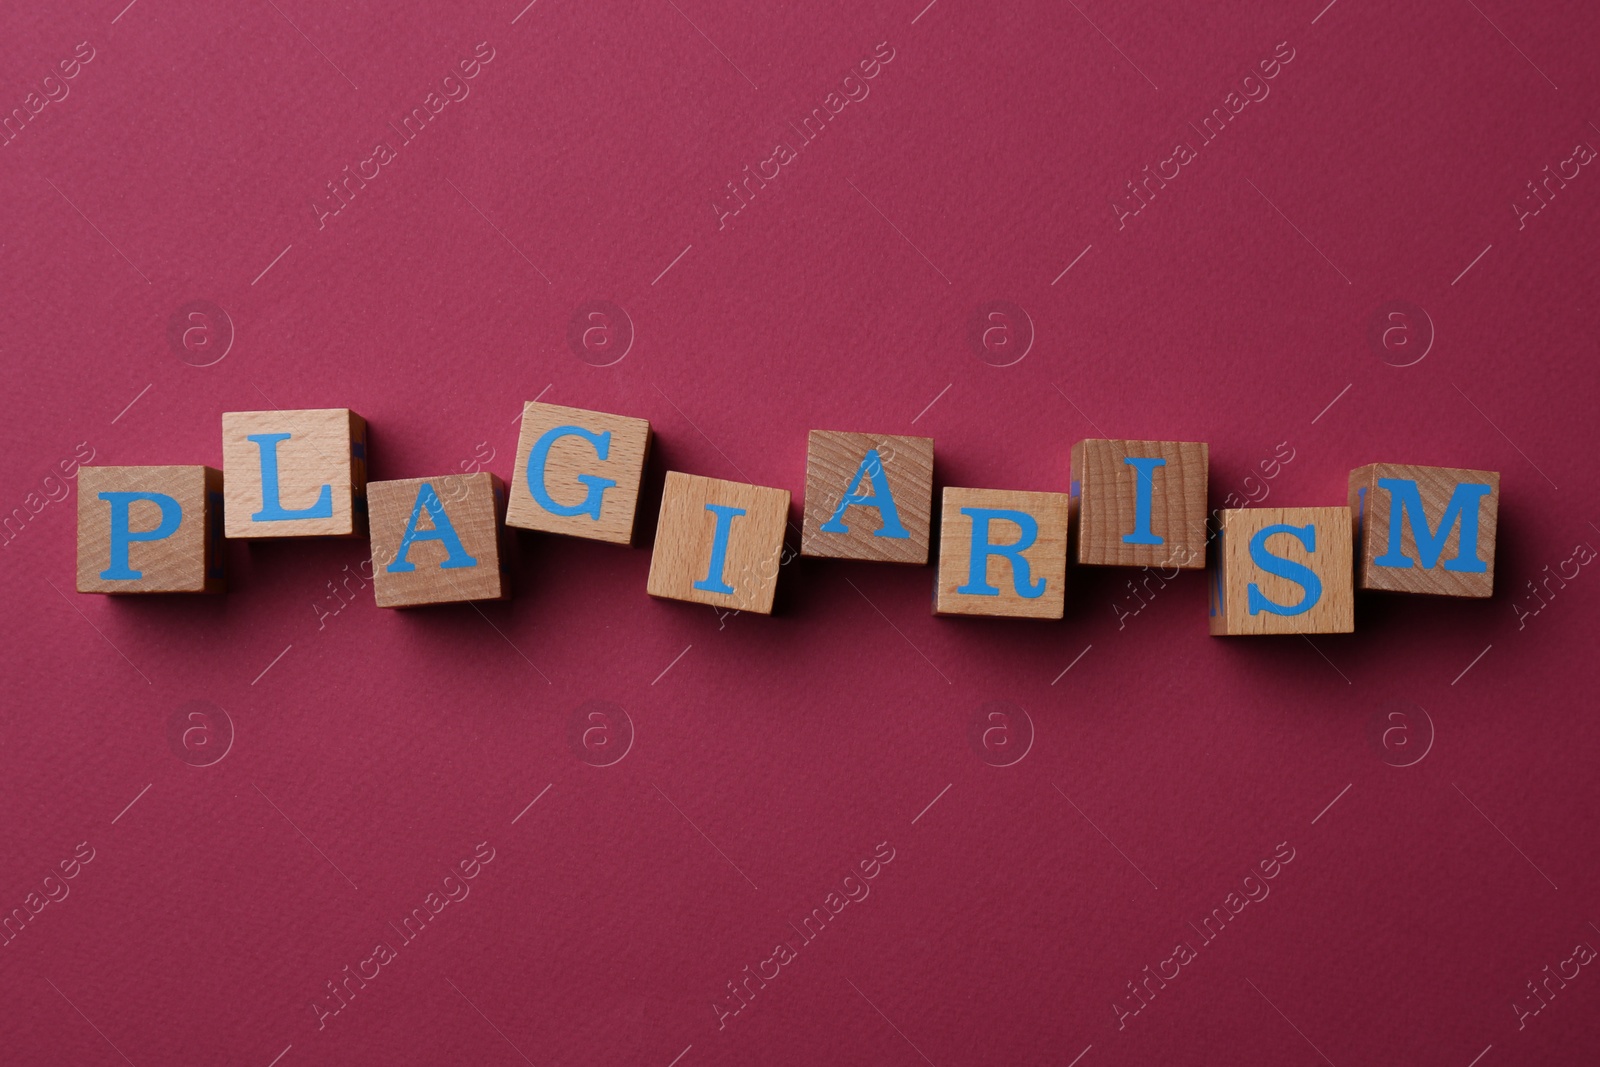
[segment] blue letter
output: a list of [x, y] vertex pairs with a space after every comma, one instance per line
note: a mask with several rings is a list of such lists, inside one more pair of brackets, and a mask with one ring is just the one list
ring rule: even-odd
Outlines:
[[1247, 600], [1249, 615], [1255, 615], [1264, 610], [1275, 615], [1293, 616], [1305, 613], [1319, 601], [1322, 593], [1322, 584], [1316, 573], [1302, 564], [1273, 555], [1266, 550], [1265, 543], [1270, 536], [1277, 534], [1287, 534], [1298, 539], [1307, 552], [1316, 552], [1316, 530], [1314, 525], [1296, 527], [1284, 524], [1275, 524], [1257, 531], [1251, 538], [1248, 546], [1250, 557], [1255, 566], [1266, 573], [1297, 583], [1304, 587], [1306, 593], [1297, 604], [1290, 606], [1279, 605], [1262, 594], [1256, 583], [1248, 583]]
[[1410, 479], [1379, 478], [1377, 486], [1390, 492], [1390, 517], [1388, 546], [1385, 553], [1372, 561], [1376, 567], [1413, 568], [1413, 561], [1401, 552], [1404, 517], [1408, 509], [1417, 550], [1424, 569], [1431, 569], [1437, 564], [1452, 527], [1459, 521], [1461, 530], [1457, 555], [1444, 563], [1443, 570], [1470, 573], [1485, 573], [1488, 565], [1478, 556], [1479, 511], [1482, 499], [1493, 491], [1491, 485], [1475, 483], [1457, 483], [1435, 533], [1429, 532], [1417, 482]]
[[[1033, 516], [1021, 511], [963, 507], [960, 512], [973, 518], [973, 530], [970, 547], [968, 584], [958, 588], [957, 593], [965, 595], [999, 596], [999, 589], [986, 583], [988, 556], [999, 555], [1008, 558], [1012, 564], [1014, 590], [1018, 596], [1028, 599], [1038, 598], [1045, 592], [1046, 579], [1031, 580], [1029, 563], [1022, 553], [1035, 542], [1038, 532], [1037, 523]], [[1012, 545], [994, 545], [989, 542], [989, 522], [997, 519], [1012, 522], [1020, 528], [1020, 538]]]
[[1124, 457], [1124, 463], [1136, 469], [1136, 505], [1135, 528], [1133, 532], [1122, 537], [1123, 543], [1145, 545], [1161, 545], [1165, 540], [1151, 531], [1151, 519], [1154, 469], [1167, 465], [1164, 458]]
[[[103, 580], [140, 580], [143, 572], [132, 570], [129, 563], [129, 546], [132, 541], [144, 542], [161, 540], [171, 536], [179, 529], [183, 511], [175, 498], [165, 494], [150, 492], [100, 492], [98, 498], [109, 502], [111, 507], [109, 567], [99, 575]], [[148, 501], [157, 504], [161, 513], [161, 521], [155, 529], [137, 533], [130, 532], [130, 504], [136, 500]]]
[[322, 485], [317, 501], [309, 507], [297, 510], [287, 510], [282, 507], [279, 494], [277, 443], [293, 436], [286, 432], [282, 433], [248, 435], [247, 440], [256, 443], [261, 451], [262, 509], [251, 516], [253, 521], [273, 521], [318, 518], [331, 518], [333, 514], [331, 485]]
[[604, 462], [608, 457], [611, 435], [610, 431], [596, 433], [576, 426], [568, 425], [554, 428], [544, 433], [535, 443], [530, 451], [526, 475], [528, 487], [535, 501], [542, 507], [553, 514], [566, 517], [588, 514], [594, 520], [599, 521], [604, 490], [617, 485], [616, 481], [589, 474], [578, 474], [575, 479], [589, 487], [589, 492], [583, 502], [570, 506], [560, 504], [550, 496], [545, 483], [546, 468], [550, 449], [557, 439], [567, 436], [581, 437], [593, 445], [599, 459]]
[[[441, 569], [468, 568], [477, 566], [478, 561], [466, 552], [433, 487], [428, 483], [423, 483], [394, 561], [385, 568], [388, 573], [410, 573], [416, 568], [407, 558], [411, 545], [418, 541], [441, 541], [445, 546], [447, 558], [439, 565]], [[431, 529], [418, 530], [418, 522], [425, 507], [433, 524]]]
[[[853, 505], [879, 508], [882, 524], [873, 536], [897, 539], [909, 539], [909, 533], [900, 523], [895, 502], [877, 450], [873, 449], [867, 452], [854, 478], [830, 519], [820, 527], [820, 531], [832, 533], [849, 533], [849, 528], [841, 520], [846, 509]], [[872, 493], [868, 495], [856, 495], [864, 479], [871, 478]], [[884, 483], [880, 492], [876, 483], [881, 477]]]
[[732, 594], [736, 591], [725, 582], [723, 576], [732, 521], [734, 517], [747, 514], [745, 509], [726, 505], [708, 504], [704, 507], [716, 515], [716, 523], [712, 548], [706, 577], [693, 583], [695, 589], [715, 593]]

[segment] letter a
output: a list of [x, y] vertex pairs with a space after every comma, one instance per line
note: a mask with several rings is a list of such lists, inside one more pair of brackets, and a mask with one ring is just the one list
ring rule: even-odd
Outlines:
[[[467, 553], [432, 485], [425, 482], [421, 487], [412, 513], [396, 554], [396, 559], [384, 569], [390, 573], [411, 573], [416, 566], [407, 559], [411, 545], [418, 541], [440, 541], [444, 546], [448, 556], [439, 565], [441, 569], [468, 568], [477, 566], [478, 560]], [[423, 530], [417, 525], [425, 508], [433, 525], [430, 529]]]
[[[879, 509], [882, 523], [873, 536], [898, 539], [909, 539], [910, 535], [899, 520], [898, 512], [878, 449], [872, 449], [867, 452], [847, 490], [830, 519], [819, 528], [823, 532], [844, 534], [849, 532], [848, 526], [842, 521], [844, 513], [851, 506], [873, 507]], [[858, 492], [864, 479], [870, 479], [871, 494], [862, 494]]]

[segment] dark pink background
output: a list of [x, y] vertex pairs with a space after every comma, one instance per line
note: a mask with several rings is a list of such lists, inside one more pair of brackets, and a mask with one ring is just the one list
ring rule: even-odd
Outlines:
[[[1418, 1064], [1589, 1063], [1600, 1038], [1600, 974], [1586, 968], [1520, 1031], [1511, 1003], [1582, 941], [1600, 945], [1594, 646], [1600, 579], [1585, 567], [1530, 617], [1527, 585], [1599, 538], [1593, 413], [1600, 174], [1591, 164], [1519, 231], [1513, 199], [1596, 130], [1595, 11], [1577, 2], [1197, 4], [746, 4], [725, 0], [351, 4], [100, 2], [15, 7], [0, 18], [0, 110], [9, 113], [84, 39], [97, 55], [0, 155], [3, 511], [23, 510], [3, 546], [0, 910], [10, 911], [82, 840], [96, 856], [0, 955], [0, 1062], [26, 1064], [646, 1064]], [[1210, 441], [1213, 507], [1246, 488], [1272, 505], [1340, 504], [1350, 468], [1376, 460], [1495, 469], [1503, 473], [1496, 597], [1486, 602], [1360, 598], [1355, 634], [1306, 640], [1208, 638], [1204, 575], [1186, 572], [1132, 617], [1131, 572], [1071, 570], [1064, 623], [934, 619], [930, 569], [801, 561], [783, 567], [774, 617], [734, 616], [645, 596], [654, 510], [666, 468], [789, 488], [799, 498], [810, 428], [933, 435], [941, 484], [1065, 490], [1069, 444], [1088, 435]], [[349, 406], [370, 420], [374, 478], [438, 475], [479, 454], [509, 477], [521, 402], [538, 397], [649, 418], [657, 433], [637, 548], [519, 534], [511, 603], [399, 613], [329, 597], [366, 542], [230, 543], [227, 597], [119, 600], [74, 594], [74, 510], [43, 479], [82, 442], [105, 464], [219, 463], [224, 410]], [[710, 200], [885, 40], [896, 55], [821, 136], [719, 233]], [[496, 52], [470, 89], [320, 231], [310, 203], [483, 40]], [[484, 840], [496, 859], [322, 1031], [311, 1003]], [[1295, 58], [1124, 230], [1109, 203], [1285, 40]], [[1284, 841], [1296, 858], [1146, 1009], [1118, 1029], [1112, 1003]], [[711, 1004], [885, 840], [895, 860], [721, 1031]], [[575, 309], [600, 298], [626, 309], [638, 337], [621, 363], [591, 367], [566, 342]], [[221, 363], [190, 367], [167, 342], [168, 320], [196, 298], [224, 308], [237, 335]], [[224, 708], [237, 735], [221, 762], [194, 768], [169, 747], [169, 722], [194, 699]], [[976, 309], [996, 299], [1024, 308], [1036, 335], [1020, 363], [993, 367], [972, 340]], [[1019, 763], [991, 766], [970, 726], [992, 700], [1026, 710], [1033, 742]], [[575, 713], [591, 699], [621, 706], [637, 738], [611, 767], [571, 737]], [[1412, 345], [1397, 354], [1369, 341], [1369, 324], [1397, 299], [1423, 308]]]

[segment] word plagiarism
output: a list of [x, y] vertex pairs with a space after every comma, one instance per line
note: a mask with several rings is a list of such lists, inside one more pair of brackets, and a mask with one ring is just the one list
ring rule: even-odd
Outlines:
[[[1093, 439], [1072, 445], [1068, 492], [945, 487], [941, 490], [933, 609], [936, 614], [1062, 619], [1069, 566], [1209, 569], [1209, 633], [1222, 635], [1350, 632], [1357, 589], [1485, 599], [1492, 594], [1499, 491], [1497, 472], [1377, 462], [1350, 471], [1347, 500], [1334, 506], [1207, 509], [1209, 445], [1195, 442]], [[398, 607], [507, 598], [510, 528], [631, 545], [653, 430], [646, 419], [529, 401], [509, 484], [487, 470], [369, 483], [366, 421], [348, 409], [235, 412], [222, 415], [223, 466], [84, 466], [78, 476], [77, 590], [82, 593], [222, 593], [226, 539], [369, 536], [376, 605]], [[932, 438], [816, 429], [809, 434], [801, 530], [802, 556], [928, 565], [935, 519]], [[651, 596], [771, 614], [792, 501], [788, 490], [670, 471], [665, 474], [646, 590]]]

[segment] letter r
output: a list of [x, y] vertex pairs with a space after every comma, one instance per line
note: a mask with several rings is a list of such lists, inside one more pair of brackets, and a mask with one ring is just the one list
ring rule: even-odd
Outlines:
[[[1037, 520], [1030, 514], [1018, 510], [963, 507], [959, 512], [972, 518], [973, 526], [969, 552], [969, 575], [967, 584], [957, 588], [956, 592], [965, 595], [998, 596], [1001, 591], [987, 582], [987, 564], [990, 556], [1003, 556], [1011, 563], [1014, 590], [1019, 597], [1033, 599], [1043, 596], [1047, 583], [1045, 579], [1031, 580], [1030, 564], [1022, 553], [1036, 542], [1038, 531]], [[996, 545], [989, 542], [990, 524], [994, 519], [1016, 524], [1020, 532], [1017, 542], [1009, 545]]]

